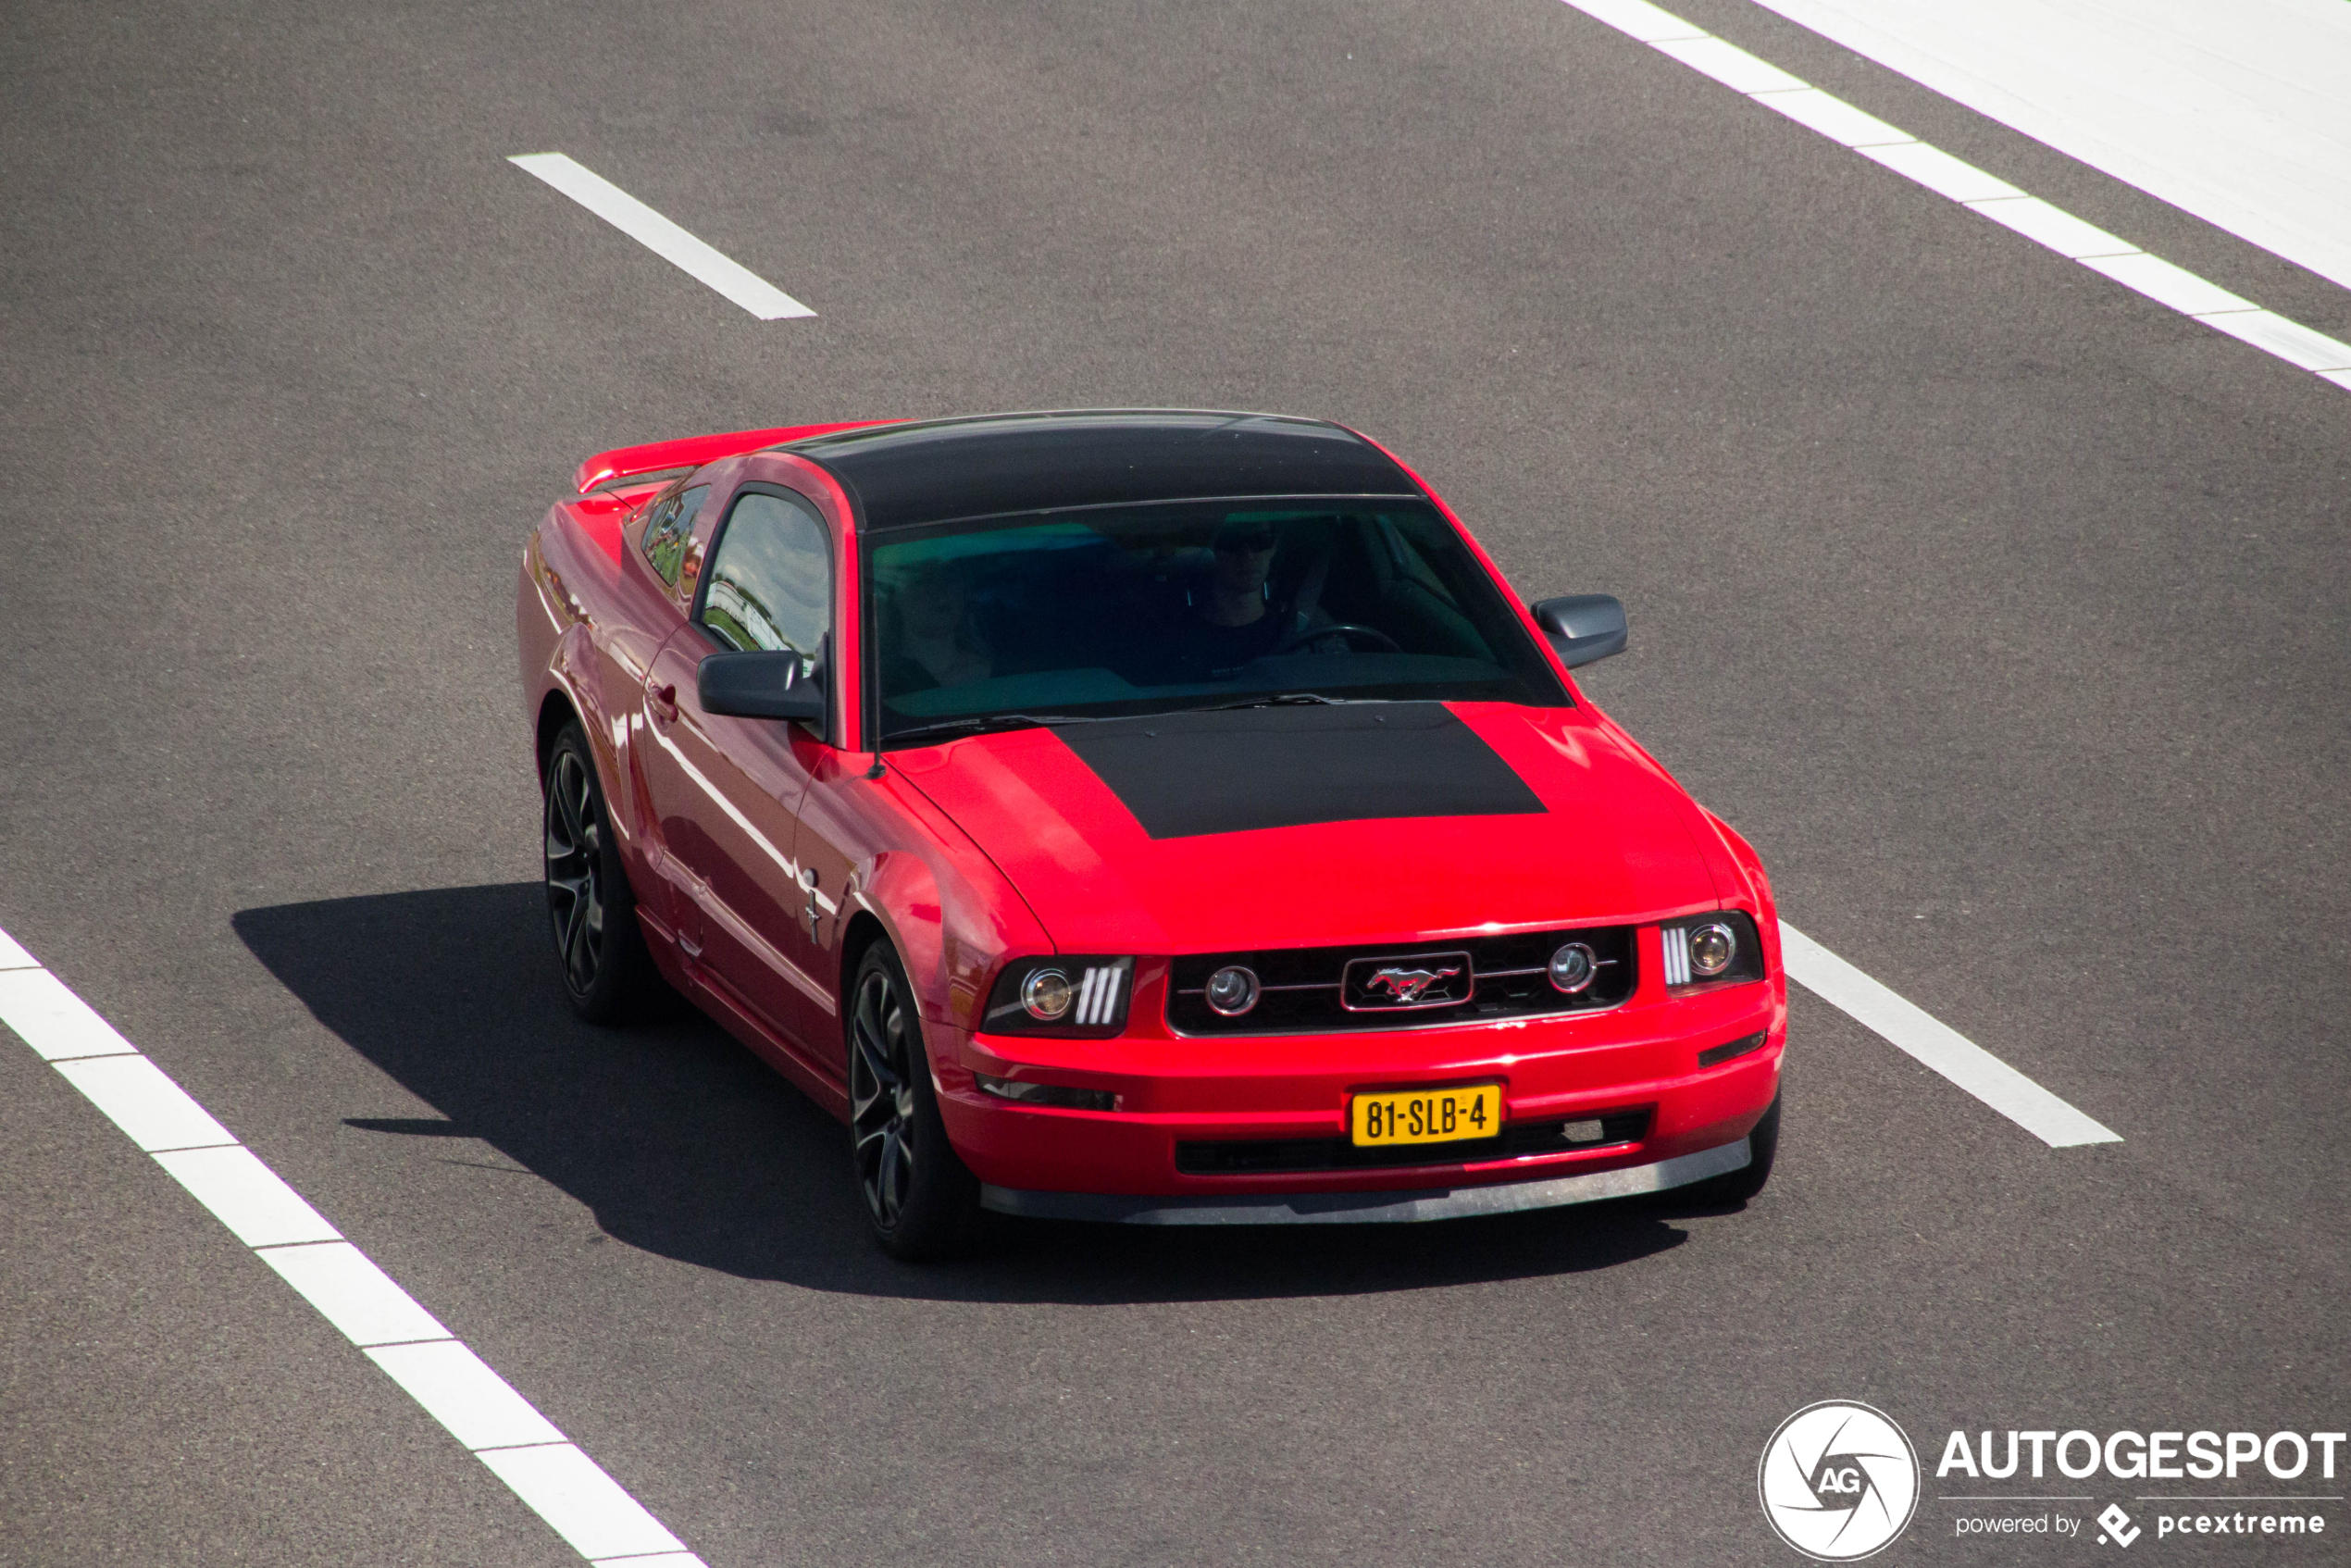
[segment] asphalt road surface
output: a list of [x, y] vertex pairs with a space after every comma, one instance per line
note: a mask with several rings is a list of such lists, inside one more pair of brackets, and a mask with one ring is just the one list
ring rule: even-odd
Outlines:
[[[1757, 1455], [1789, 1412], [1834, 1397], [1885, 1409], [1924, 1451], [1926, 1498], [1888, 1562], [2055, 1561], [2104, 1550], [2089, 1540], [1959, 1540], [1935, 1452], [1953, 1428], [2341, 1430], [2350, 1413], [2346, 1014], [2351, 1013], [2350, 392], [2124, 292], [1552, 0], [1250, 5], [1003, 0], [147, 6], [17, 0], [0, 19], [0, 447], [11, 463], [0, 575], [0, 924], [144, 1050], [710, 1563], [1792, 1563], [1756, 1504]], [[891, 1263], [863, 1238], [840, 1129], [696, 1016], [602, 1032], [566, 1013], [537, 899], [536, 797], [514, 670], [511, 594], [520, 541], [582, 454], [634, 440], [798, 421], [1091, 404], [1240, 406], [1333, 417], [1387, 441], [1454, 503], [1524, 593], [1618, 592], [1634, 642], [1587, 690], [1762, 851], [1789, 921], [2122, 1136], [2052, 1150], [1809, 994], [1795, 994], [1786, 1123], [1774, 1182], [1741, 1212], [1637, 1203], [1441, 1226], [1225, 1234], [1031, 1226], [998, 1257], [939, 1269]], [[561, 1564], [578, 1555], [37, 1057], [0, 1035], [0, 1562]], [[1680, 14], [2009, 180], [2318, 330], [2351, 336], [2351, 295], [1738, 0], [1681, 0]], [[564, 151], [817, 311], [763, 323], [505, 161]], [[2339, 1562], [2347, 1512], [2321, 1543], [2141, 1540], [2134, 1557]], [[2177, 1491], [2343, 1494], [2313, 1473]], [[2164, 1488], [2098, 1477], [2077, 1512]]]

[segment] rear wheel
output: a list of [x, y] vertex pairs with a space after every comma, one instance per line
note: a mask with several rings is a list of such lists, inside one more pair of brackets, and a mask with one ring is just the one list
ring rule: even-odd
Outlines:
[[918, 1262], [964, 1255], [977, 1248], [985, 1237], [978, 1182], [952, 1148], [941, 1120], [914, 1005], [902, 966], [887, 942], [877, 941], [864, 954], [852, 986], [847, 1021], [853, 1165], [869, 1226], [877, 1241], [895, 1258]]
[[611, 828], [598, 777], [584, 732], [576, 721], [564, 727], [551, 750], [545, 772], [543, 835], [546, 898], [567, 999], [581, 1018], [599, 1024], [616, 1021], [640, 998], [654, 973], [635, 916], [635, 902]]
[[1743, 1168], [1682, 1189], [1695, 1201], [1723, 1204], [1743, 1203], [1759, 1195], [1768, 1182], [1775, 1159], [1781, 1115], [1782, 1093], [1776, 1092], [1773, 1100], [1749, 1135], [1750, 1162]]

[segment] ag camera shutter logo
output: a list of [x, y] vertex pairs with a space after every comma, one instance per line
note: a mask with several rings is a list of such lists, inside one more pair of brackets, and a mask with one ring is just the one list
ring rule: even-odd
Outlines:
[[1898, 1425], [1875, 1408], [1851, 1401], [1826, 1400], [1804, 1408], [1784, 1421], [1765, 1447], [1758, 1470], [1759, 1495], [1765, 1516], [1783, 1541], [1805, 1556], [1822, 1562], [1848, 1562], [1869, 1557], [1897, 1538], [1912, 1519], [1921, 1491], [1921, 1468], [1914, 1450]]

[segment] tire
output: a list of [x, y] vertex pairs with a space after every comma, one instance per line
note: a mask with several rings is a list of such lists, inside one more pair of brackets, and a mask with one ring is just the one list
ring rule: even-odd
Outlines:
[[864, 953], [852, 986], [844, 1029], [849, 1061], [852, 1168], [870, 1232], [882, 1250], [903, 1262], [927, 1262], [969, 1255], [980, 1248], [988, 1235], [978, 1182], [953, 1150], [941, 1121], [915, 1006], [902, 966], [887, 941], [877, 941]]
[[546, 895], [560, 971], [569, 1003], [581, 1019], [599, 1025], [620, 1021], [638, 1006], [656, 976], [635, 915], [635, 901], [610, 822], [593, 758], [581, 727], [575, 721], [566, 725], [551, 749], [545, 772], [542, 825]]
[[1740, 1169], [1681, 1189], [1693, 1201], [1708, 1204], [1743, 1204], [1759, 1195], [1769, 1180], [1775, 1161], [1784, 1091], [1778, 1092], [1749, 1135], [1750, 1163]]

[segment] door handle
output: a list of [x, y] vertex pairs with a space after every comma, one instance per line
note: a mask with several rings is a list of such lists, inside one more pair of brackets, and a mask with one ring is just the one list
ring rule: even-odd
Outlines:
[[678, 717], [677, 690], [674, 684], [655, 685], [649, 683], [646, 690], [648, 707], [656, 722], [663, 723], [673, 721]]

